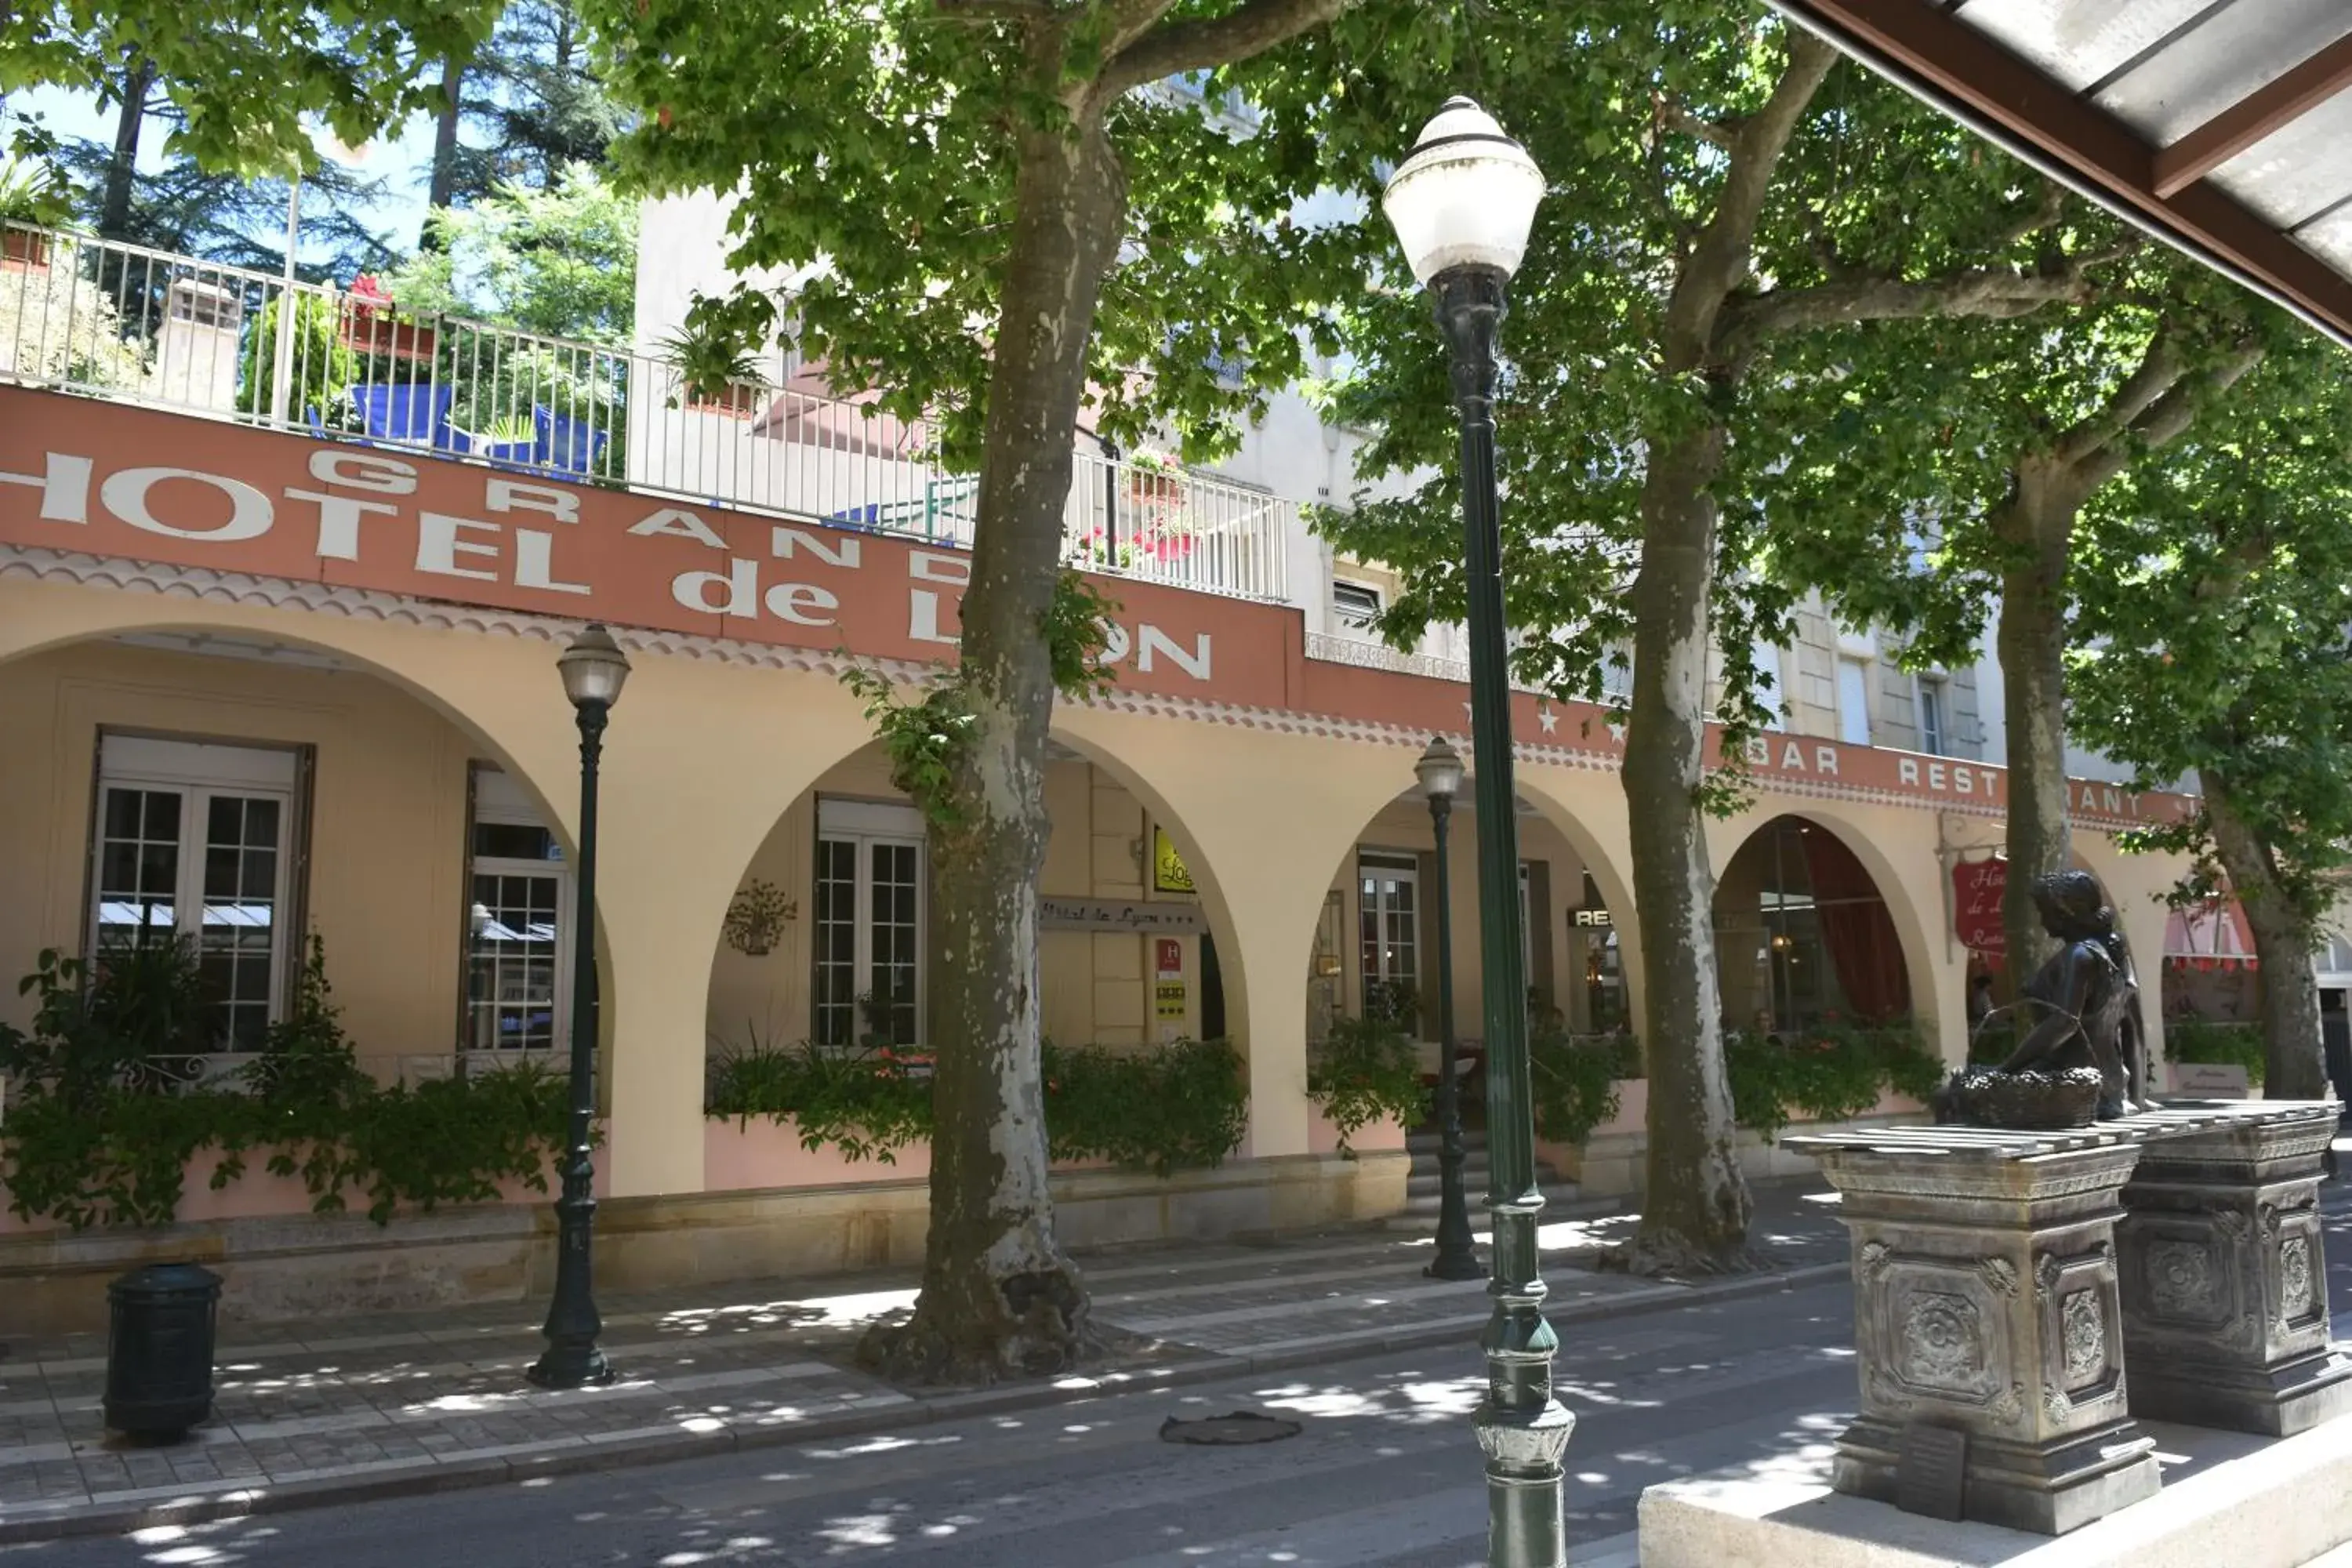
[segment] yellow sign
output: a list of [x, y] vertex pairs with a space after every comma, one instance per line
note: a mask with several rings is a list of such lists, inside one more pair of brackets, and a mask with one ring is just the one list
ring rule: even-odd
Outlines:
[[1192, 877], [1165, 829], [1155, 826], [1154, 890], [1160, 892], [1193, 893], [1197, 891]]
[[1187, 984], [1180, 980], [1158, 982], [1155, 988], [1155, 1010], [1157, 1018], [1165, 1021], [1181, 1021], [1186, 1017]]

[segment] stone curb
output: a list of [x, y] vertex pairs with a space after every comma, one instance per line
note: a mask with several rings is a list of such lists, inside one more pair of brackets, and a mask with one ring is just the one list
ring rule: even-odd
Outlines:
[[[0, 1546], [215, 1521], [339, 1503], [362, 1502], [673, 1462], [937, 1424], [977, 1415], [1049, 1407], [1093, 1397], [1180, 1387], [1350, 1359], [1463, 1342], [1479, 1320], [1467, 1317], [1393, 1331], [1326, 1337], [1318, 1342], [1259, 1352], [1198, 1356], [1154, 1367], [1054, 1384], [1016, 1385], [947, 1394], [791, 1425], [628, 1438], [606, 1444], [575, 1444], [537, 1454], [397, 1461], [365, 1473], [241, 1485], [170, 1500], [67, 1508], [43, 1516], [0, 1520]], [[1745, 1298], [1844, 1279], [1850, 1268], [1843, 1260], [1692, 1285], [1663, 1284], [1559, 1307], [1547, 1314], [1554, 1324], [1592, 1321], [1670, 1302], [1685, 1306]]]

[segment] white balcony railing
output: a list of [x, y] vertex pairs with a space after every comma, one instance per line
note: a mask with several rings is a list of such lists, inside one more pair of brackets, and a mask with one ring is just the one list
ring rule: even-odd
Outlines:
[[[533, 335], [449, 315], [407, 315], [381, 300], [320, 285], [288, 284], [276, 276], [73, 234], [9, 226], [0, 229], [0, 379], [330, 438], [408, 446], [446, 457], [775, 515], [969, 545], [973, 532], [977, 479], [943, 468], [928, 422], [903, 420], [818, 384], [732, 385], [723, 400], [692, 400], [667, 361], [626, 350]], [[1298, 525], [1294, 503], [1200, 475], [1112, 461], [1079, 449], [1067, 506], [1065, 558], [1087, 569], [1212, 593], [1279, 601], [1286, 598], [1286, 541]]]

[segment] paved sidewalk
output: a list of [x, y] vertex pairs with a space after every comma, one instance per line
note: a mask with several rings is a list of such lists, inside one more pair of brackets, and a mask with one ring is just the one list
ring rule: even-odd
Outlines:
[[[1473, 1337], [1488, 1312], [1483, 1281], [1432, 1282], [1419, 1272], [1433, 1249], [1427, 1237], [1362, 1228], [1232, 1244], [1160, 1244], [1082, 1254], [1098, 1320], [1148, 1343], [1087, 1374], [958, 1394], [906, 1393], [853, 1369], [852, 1349], [867, 1324], [911, 1305], [915, 1282], [904, 1272], [604, 1298], [604, 1347], [621, 1375], [609, 1388], [554, 1393], [531, 1389], [520, 1375], [540, 1351], [540, 1303], [470, 1307], [222, 1331], [214, 1418], [180, 1445], [152, 1448], [108, 1438], [100, 1412], [105, 1351], [100, 1336], [0, 1343], [0, 1542], [102, 1531], [685, 1458], [1046, 1405], [1107, 1391], [1185, 1384]], [[1593, 1273], [1590, 1258], [1633, 1226], [1630, 1214], [1565, 1219], [1544, 1228], [1551, 1316], [1559, 1322], [1769, 1290], [1844, 1266], [1845, 1246], [1833, 1207], [1806, 1184], [1762, 1188], [1755, 1238], [1780, 1271], [1685, 1287]]]

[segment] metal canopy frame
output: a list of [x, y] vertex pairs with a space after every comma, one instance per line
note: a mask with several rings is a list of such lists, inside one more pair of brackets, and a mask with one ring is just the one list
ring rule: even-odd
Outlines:
[[2047, 174], [2289, 309], [2341, 342], [2352, 347], [2352, 278], [2206, 176], [2229, 160], [2352, 87], [2352, 34], [2337, 39], [2160, 147], [2106, 109], [1958, 16], [1966, 0], [1769, 0], [1776, 9], [1902, 87], [1959, 120]]

